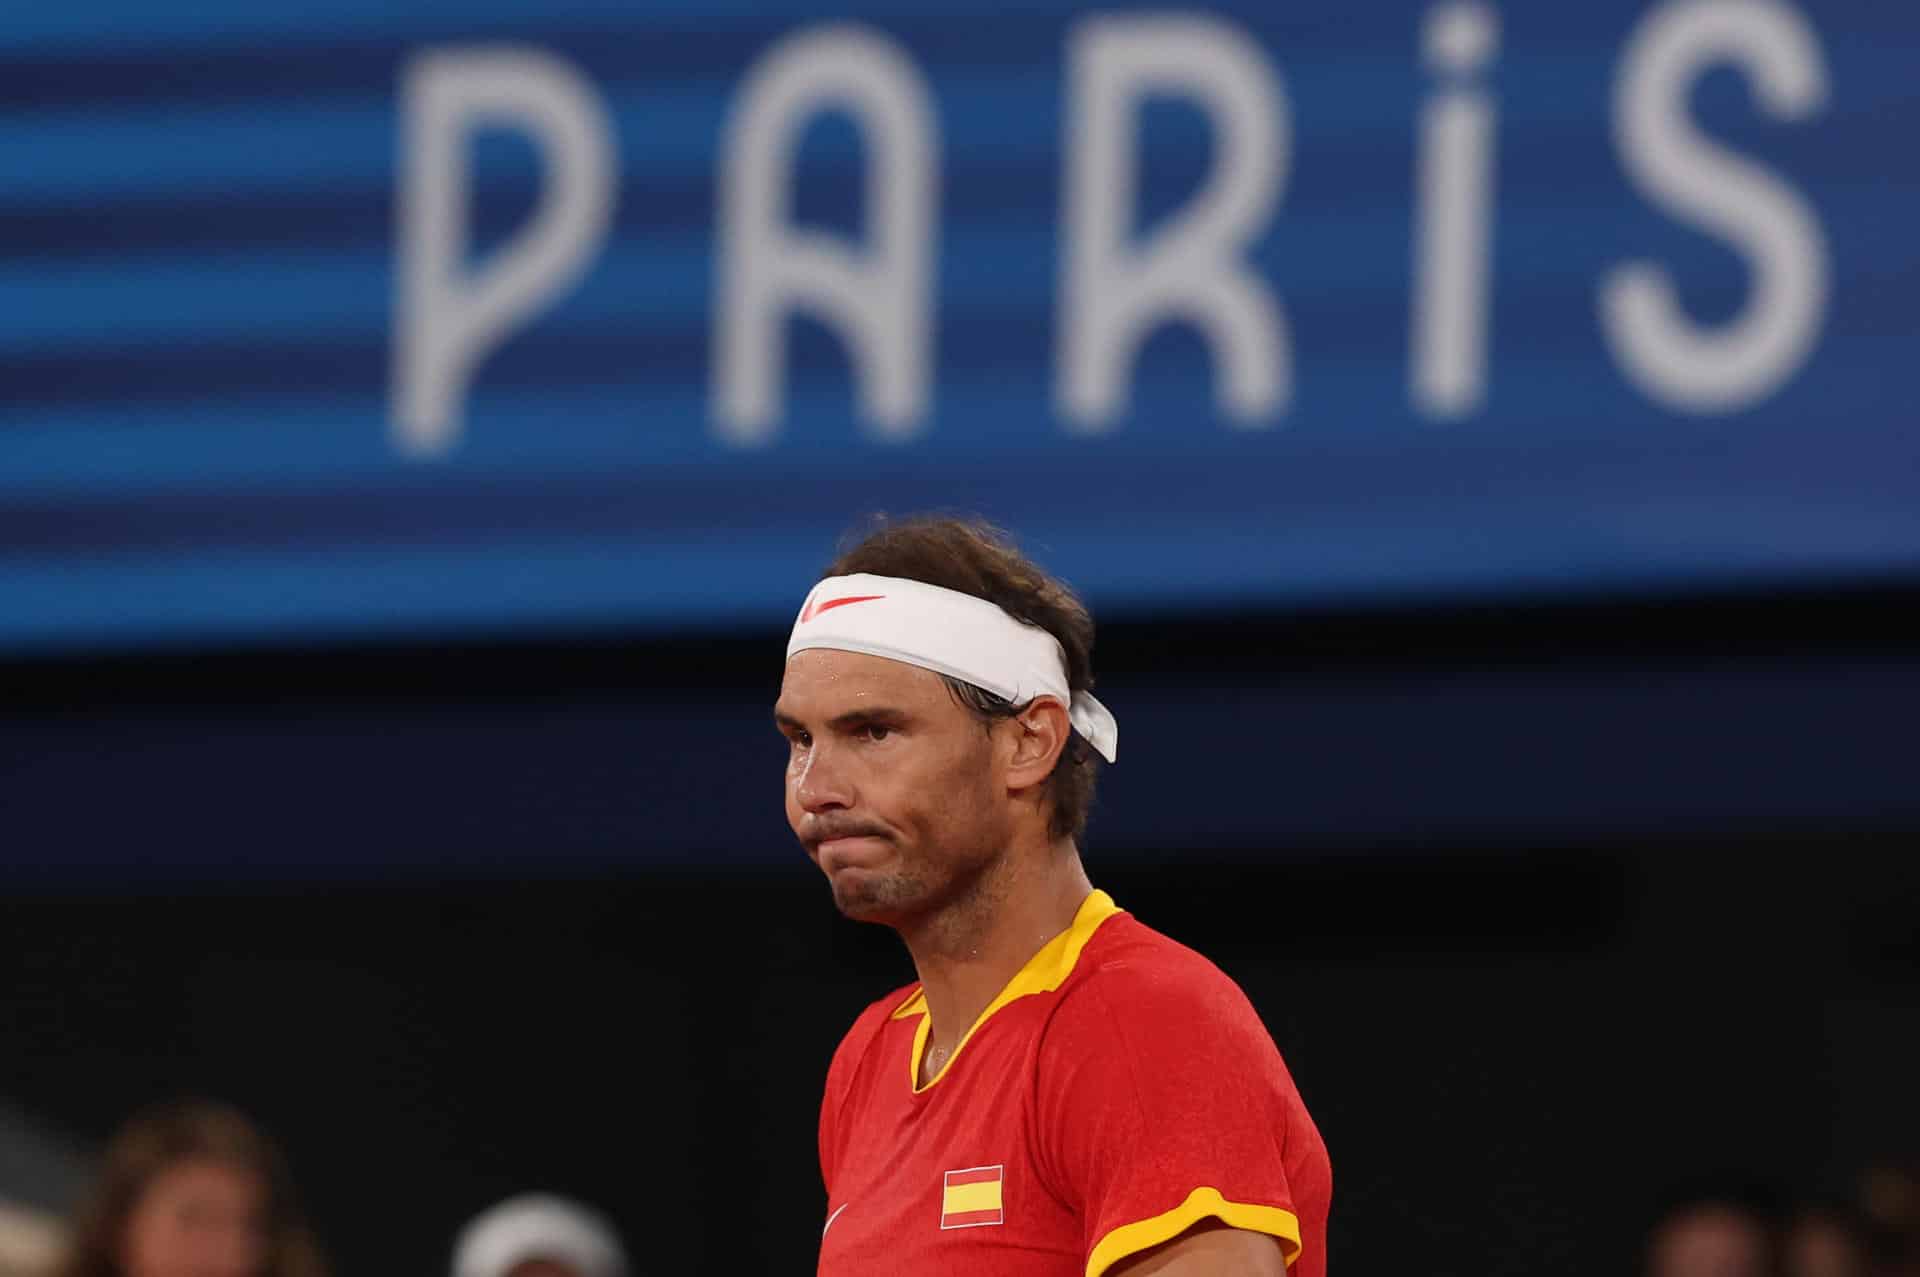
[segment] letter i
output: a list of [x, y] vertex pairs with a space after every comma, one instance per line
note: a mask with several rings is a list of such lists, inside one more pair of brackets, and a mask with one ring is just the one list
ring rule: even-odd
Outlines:
[[1499, 17], [1490, 5], [1474, 0], [1449, 0], [1429, 10], [1423, 31], [1423, 62], [1441, 85], [1420, 108], [1409, 397], [1417, 410], [1438, 420], [1458, 420], [1476, 411], [1485, 400], [1496, 111], [1494, 99], [1477, 80], [1499, 53]]

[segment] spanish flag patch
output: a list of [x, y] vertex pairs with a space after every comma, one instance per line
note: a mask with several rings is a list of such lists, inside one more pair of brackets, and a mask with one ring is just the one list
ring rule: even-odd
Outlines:
[[1003, 1165], [945, 1171], [941, 1223], [943, 1229], [1003, 1224]]

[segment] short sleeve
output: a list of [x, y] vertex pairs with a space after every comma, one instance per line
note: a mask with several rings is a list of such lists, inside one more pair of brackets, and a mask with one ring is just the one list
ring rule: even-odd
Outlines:
[[1273, 1042], [1243, 994], [1222, 974], [1198, 981], [1189, 973], [1139, 970], [1084, 985], [1065, 998], [1048, 1026], [1036, 1075], [1037, 1149], [1041, 1176], [1082, 1222], [1087, 1277], [1098, 1277], [1120, 1260], [1170, 1240], [1204, 1218], [1274, 1236], [1290, 1266], [1301, 1250], [1301, 1226], [1287, 1172], [1287, 1137], [1299, 1100]]

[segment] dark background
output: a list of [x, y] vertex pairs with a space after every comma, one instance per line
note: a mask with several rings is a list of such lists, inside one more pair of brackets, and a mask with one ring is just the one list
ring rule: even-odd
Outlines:
[[[1332, 1149], [1336, 1186], [1331, 1252], [1343, 1272], [1609, 1273], [1631, 1264], [1646, 1217], [1669, 1187], [1721, 1170], [1756, 1175], [1789, 1191], [1846, 1190], [1865, 1162], [1920, 1149], [1920, 870], [1920, 803], [1909, 781], [1920, 679], [1909, 592], [1864, 590], [1592, 604], [1137, 620], [1104, 629], [1095, 661], [1129, 747], [1106, 779], [1086, 854], [1094, 879], [1145, 921], [1203, 950], [1245, 986], [1279, 1043]], [[615, 1216], [647, 1272], [808, 1272], [824, 1212], [813, 1142], [818, 1093], [833, 1043], [865, 1002], [912, 978], [895, 938], [841, 921], [781, 822], [778, 742], [765, 717], [778, 683], [780, 635], [731, 633], [640, 643], [558, 636], [521, 644], [243, 650], [6, 664], [0, 771], [10, 885], [0, 904], [0, 1093], [90, 1144], [145, 1101], [190, 1091], [236, 1100], [283, 1137], [341, 1273], [440, 1272], [458, 1223], [496, 1198], [531, 1187], [581, 1195]]]
[[[737, 449], [709, 421], [728, 120], [761, 60], [817, 6], [450, 0], [388, 5], [68, 0], [10, 6], [0, 67], [0, 765], [0, 1197], [64, 1210], [71, 1175], [8, 1183], [32, 1128], [87, 1154], [148, 1100], [195, 1092], [239, 1102], [285, 1141], [342, 1277], [439, 1274], [461, 1221], [510, 1192], [572, 1192], [613, 1214], [649, 1273], [807, 1273], [824, 1216], [812, 1131], [828, 1053], [861, 1006], [910, 977], [894, 937], [841, 923], [782, 822], [773, 702], [785, 619], [846, 523], [872, 507], [974, 511], [1007, 525], [1101, 610], [1100, 690], [1124, 729], [1085, 850], [1094, 879], [1145, 921], [1208, 953], [1246, 986], [1288, 1058], [1334, 1158], [1333, 1262], [1340, 1274], [1620, 1274], [1668, 1189], [1718, 1174], [1846, 1194], [1869, 1161], [1920, 1158], [1920, 785], [1920, 436], [1912, 427], [1920, 254], [1913, 4], [1803, 4], [1829, 85], [1819, 111], [1782, 119], [1739, 61], [1716, 57], [1685, 93], [1697, 129], [1803, 196], [1828, 248], [1831, 294], [1807, 361], [1762, 401], [1701, 415], [1652, 398], [1609, 352], [1596, 289], [1629, 261], [1670, 269], [1687, 314], [1713, 330], [1743, 314], [1756, 280], [1744, 249], [1641, 187], [1613, 103], [1657, 4], [1499, 6], [1499, 53], [1471, 77], [1438, 73], [1423, 48], [1434, 3], [1210, 4], [1273, 67], [1290, 103], [1287, 189], [1245, 258], [1286, 307], [1298, 403], [1257, 431], [1221, 418], [1218, 353], [1186, 322], [1157, 326], [1138, 353], [1123, 425], [1083, 435], [1054, 408], [1076, 5], [850, 4], [925, 74], [940, 133], [931, 414], [919, 438], [881, 443], [860, 423], [846, 344], [816, 313], [795, 314], [777, 439]], [[472, 40], [518, 42], [565, 61], [610, 108], [621, 171], [605, 249], [476, 369], [457, 446], [429, 461], [395, 440], [395, 285], [405, 278], [409, 68]], [[1485, 405], [1444, 426], [1407, 399], [1423, 113], [1464, 88], [1496, 105]], [[1139, 111], [1138, 234], [1179, 215], [1218, 153], [1206, 111], [1176, 94]], [[543, 195], [541, 156], [511, 119], [474, 139], [470, 267], [511, 243]], [[867, 225], [862, 134], [832, 113], [807, 124], [791, 195], [801, 225], [853, 237]]]

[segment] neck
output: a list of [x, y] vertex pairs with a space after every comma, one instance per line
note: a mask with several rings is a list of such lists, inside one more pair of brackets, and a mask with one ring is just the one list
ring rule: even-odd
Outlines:
[[940, 912], [901, 930], [921, 981], [931, 1023], [929, 1041], [932, 1054], [949, 1055], [966, 1031], [1019, 970], [1049, 941], [1068, 928], [1092, 887], [1071, 840], [1024, 849], [1015, 846], [966, 897]]

